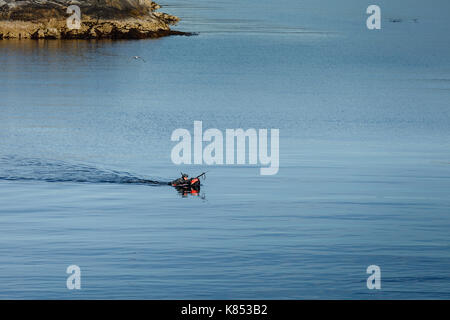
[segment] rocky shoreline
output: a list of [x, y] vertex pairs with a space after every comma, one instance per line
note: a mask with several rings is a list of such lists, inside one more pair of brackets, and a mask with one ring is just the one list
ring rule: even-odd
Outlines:
[[[162, 12], [155, 12], [161, 7], [150, 0], [88, 0], [84, 1], [66, 0], [28, 0], [24, 1], [6, 0], [0, 0], [0, 39], [132, 39], [155, 38], [172, 35], [192, 35], [188, 33], [171, 30], [169, 26], [178, 23], [179, 18]], [[81, 16], [79, 28], [69, 28], [67, 20], [72, 14], [67, 13], [67, 8], [74, 5], [80, 8]]]

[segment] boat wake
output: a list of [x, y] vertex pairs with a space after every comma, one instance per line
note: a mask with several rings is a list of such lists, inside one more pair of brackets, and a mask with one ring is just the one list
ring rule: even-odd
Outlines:
[[155, 186], [168, 184], [168, 182], [160, 181], [146, 177], [118, 171], [97, 168], [92, 166], [81, 164], [72, 164], [61, 161], [46, 160], [31, 158], [21, 158], [11, 156], [7, 157], [0, 157], [0, 181], [34, 181], [57, 182], [94, 183], [127, 184], [139, 184]]

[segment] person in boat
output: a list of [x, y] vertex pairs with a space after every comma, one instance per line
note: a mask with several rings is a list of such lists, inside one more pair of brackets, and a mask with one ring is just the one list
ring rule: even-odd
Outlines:
[[178, 179], [171, 182], [171, 185], [175, 187], [188, 188], [200, 188], [200, 177], [205, 175], [205, 173], [203, 173], [197, 177], [191, 178], [186, 174], [181, 173], [182, 175], [182, 177]]
[[181, 173], [182, 174], [181, 178], [175, 180], [170, 183], [174, 186], [180, 185], [187, 184], [188, 184], [190, 179], [189, 180], [189, 176], [187, 174]]

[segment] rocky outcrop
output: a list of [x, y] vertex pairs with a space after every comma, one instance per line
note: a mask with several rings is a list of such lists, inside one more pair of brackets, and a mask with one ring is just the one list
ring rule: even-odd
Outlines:
[[[159, 12], [154, 12], [161, 7], [150, 0], [88, 0], [84, 1], [68, 0], [28, 0], [24, 1], [6, 0], [0, 0], [0, 39], [98, 39], [136, 39], [158, 37], [170, 35], [189, 35], [182, 32], [170, 30], [170, 25], [176, 24], [179, 19], [174, 16]], [[79, 6], [81, 13], [81, 23], [79, 28], [68, 27], [67, 19], [71, 14], [67, 14], [67, 8], [72, 5]]]

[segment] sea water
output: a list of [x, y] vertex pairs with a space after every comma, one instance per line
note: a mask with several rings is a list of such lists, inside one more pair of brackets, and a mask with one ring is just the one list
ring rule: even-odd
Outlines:
[[[175, 29], [199, 33], [195, 36], [133, 41], [0, 41], [0, 298], [127, 299], [262, 299], [341, 298], [364, 299], [393, 298], [450, 298], [450, 30], [448, 1], [378, 1], [382, 15], [381, 31], [366, 29], [366, 5], [358, 1], [245, 1], [163, 0], [163, 11], [183, 18]], [[195, 120], [202, 121], [204, 129], [280, 129], [280, 169], [276, 175], [260, 176], [258, 165], [175, 165], [171, 158], [171, 133], [179, 127], [192, 131]], [[182, 195], [163, 183], [179, 177], [180, 170], [193, 175], [208, 171], [199, 195]], [[381, 290], [368, 290], [366, 268], [374, 264], [381, 268]], [[66, 289], [67, 269], [72, 264], [81, 268], [81, 290]], [[139, 179], [161, 182], [154, 184], [139, 183]]]

